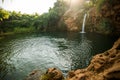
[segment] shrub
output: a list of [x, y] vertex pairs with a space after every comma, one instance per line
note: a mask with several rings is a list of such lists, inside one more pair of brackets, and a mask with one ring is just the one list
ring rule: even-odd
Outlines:
[[97, 28], [99, 32], [106, 34], [108, 34], [113, 33], [111, 32], [115, 29], [114, 28], [112, 24], [109, 20], [105, 19], [102, 19], [99, 24]]

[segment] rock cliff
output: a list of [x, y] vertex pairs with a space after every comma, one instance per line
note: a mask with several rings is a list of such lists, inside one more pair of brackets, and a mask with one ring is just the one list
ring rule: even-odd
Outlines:
[[80, 69], [71, 71], [68, 73], [67, 80], [120, 80], [120, 37], [114, 44], [112, 48], [108, 50], [103, 53], [101, 53], [93, 57], [89, 66], [85, 69]]
[[[81, 31], [82, 23], [84, 14], [87, 13], [86, 29], [87, 31], [94, 32], [92, 31], [105, 34], [113, 34], [117, 35], [115, 34], [119, 35], [120, 33], [120, 26], [119, 28], [120, 24], [120, 0], [104, 0], [104, 3], [101, 3], [101, 5], [99, 5], [99, 7], [97, 6], [99, 4], [96, 4], [96, 6], [94, 6], [91, 7], [90, 5], [90, 7], [85, 5], [85, 2], [83, 2], [79, 3], [79, 6], [75, 7], [74, 6], [69, 8], [65, 13], [63, 16], [64, 23], [67, 25], [67, 31]], [[100, 1], [99, 3], [100, 4]]]

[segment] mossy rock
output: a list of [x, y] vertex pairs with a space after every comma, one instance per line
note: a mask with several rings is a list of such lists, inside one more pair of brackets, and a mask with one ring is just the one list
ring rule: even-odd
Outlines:
[[43, 74], [40, 78], [40, 80], [51, 80], [52, 79], [50, 75], [48, 74]]

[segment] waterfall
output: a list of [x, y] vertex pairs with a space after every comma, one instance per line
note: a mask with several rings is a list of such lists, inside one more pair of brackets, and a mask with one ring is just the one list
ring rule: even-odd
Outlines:
[[87, 14], [85, 14], [84, 17], [82, 27], [82, 29], [81, 33], [85, 33], [84, 28], [85, 30], [85, 22]]

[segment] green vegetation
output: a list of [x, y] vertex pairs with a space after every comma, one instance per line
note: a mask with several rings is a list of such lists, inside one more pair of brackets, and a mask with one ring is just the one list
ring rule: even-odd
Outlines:
[[1, 8], [0, 11], [0, 21], [4, 21], [2, 20], [7, 19], [9, 18], [9, 13], [5, 10]]
[[105, 0], [98, 0], [96, 3], [97, 11], [99, 11], [100, 13], [101, 8], [105, 2]]
[[[18, 32], [16, 33], [21, 32], [26, 32], [24, 31], [29, 32], [35, 30], [33, 24], [34, 26], [34, 23], [36, 19], [39, 15], [38, 14], [30, 15], [26, 14], [22, 14], [19, 12], [14, 12], [16, 11], [10, 12], [6, 11], [7, 16], [1, 17], [2, 21], [0, 23], [0, 34], [12, 32]], [[5, 10], [3, 8], [0, 13], [0, 15], [3, 15], [3, 12], [1, 12]]]
[[[108, 0], [90, 0], [91, 7], [92, 5], [94, 7], [95, 6], [98, 12], [102, 9], [101, 8], [105, 2], [106, 1]], [[109, 0], [111, 1], [113, 0]]]
[[16, 11], [10, 12], [3, 9], [0, 9], [0, 34], [11, 32], [17, 33], [28, 32], [43, 31], [56, 31], [57, 29], [58, 23], [65, 12], [68, 8], [68, 5], [61, 0], [57, 0], [57, 1], [58, 2], [54, 3], [54, 7], [49, 9], [49, 12], [47, 13], [41, 14], [43, 15], [38, 15], [37, 13], [32, 15], [26, 14], [21, 14], [21, 12], [14, 12]]
[[[57, 31], [67, 31], [67, 28], [64, 20], [70, 17], [69, 13], [67, 16], [63, 16], [68, 9], [69, 11], [70, 5], [70, 4], [64, 2], [64, 0], [56, 0], [58, 1], [54, 3], [54, 7], [49, 9], [49, 11], [50, 12], [39, 15], [37, 13], [35, 14], [30, 15], [28, 14], [21, 14], [21, 12], [14, 12], [16, 11], [10, 12], [5, 10], [1, 8], [0, 11], [0, 34], [12, 32], [14, 33], [37, 32]], [[81, 28], [82, 23], [84, 14], [86, 13], [88, 14], [87, 18], [89, 22], [89, 23], [86, 24], [86, 26], [90, 26], [85, 28], [87, 29], [88, 28], [88, 31], [93, 31], [92, 29], [96, 30], [96, 27], [99, 32], [111, 33], [113, 31], [113, 27], [110, 21], [106, 20], [108, 19], [103, 20], [99, 15], [101, 11], [102, 6], [106, 4], [106, 5], [108, 4], [112, 5], [114, 0], [90, 0], [90, 1], [88, 4], [87, 2], [85, 3], [84, 1], [83, 5], [76, 8], [76, 15], [77, 17], [75, 22], [74, 23], [78, 25], [79, 29]], [[4, 0], [3, 1], [4, 3]], [[99, 12], [96, 12], [97, 11]], [[93, 14], [95, 15], [92, 15]], [[65, 19], [62, 19], [63, 18]]]
[[120, 4], [119, 3], [119, 0], [90, 0], [90, 2], [91, 6], [95, 6], [97, 9], [97, 11], [100, 11], [103, 5], [107, 5], [108, 7], [108, 5], [111, 6], [112, 6], [116, 3]]
[[21, 33], [30, 32], [28, 33], [33, 32], [35, 31], [35, 28], [33, 27], [24, 28], [23, 26], [23, 28], [19, 27], [15, 27], [14, 29], [14, 33]]
[[101, 33], [105, 34], [109, 34], [113, 32], [114, 28], [110, 21], [107, 19], [101, 19], [100, 23], [98, 27], [98, 31]]

